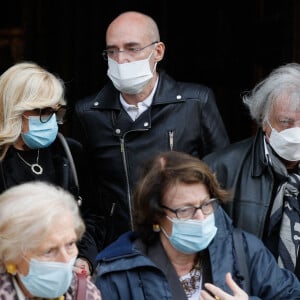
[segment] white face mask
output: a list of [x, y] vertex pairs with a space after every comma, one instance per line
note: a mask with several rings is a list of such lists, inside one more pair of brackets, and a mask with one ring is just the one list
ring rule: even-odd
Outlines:
[[277, 131], [273, 128], [272, 127], [268, 121], [268, 123], [272, 130], [270, 135], [269, 142], [272, 147], [277, 154], [284, 159], [288, 161], [299, 161], [300, 159], [300, 127], [297, 127], [289, 128], [279, 132]]
[[128, 94], [136, 94], [140, 93], [153, 77], [153, 73], [156, 67], [155, 63], [153, 70], [150, 69], [150, 65], [149, 61], [154, 51], [154, 49], [147, 59], [141, 60], [120, 64], [108, 57], [108, 69], [107, 74], [118, 91]]

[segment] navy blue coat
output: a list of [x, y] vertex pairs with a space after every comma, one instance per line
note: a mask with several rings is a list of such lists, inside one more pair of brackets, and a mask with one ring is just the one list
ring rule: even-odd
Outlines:
[[[126, 233], [115, 242], [98, 254], [97, 259], [99, 263], [99, 272], [95, 283], [101, 291], [103, 300], [119, 299], [126, 300], [146, 300], [169, 299], [178, 300], [187, 299], [176, 274], [160, 242], [150, 247], [144, 246], [134, 233]], [[251, 292], [251, 299], [277, 300], [300, 299], [300, 283], [294, 274], [287, 270], [280, 269], [273, 256], [258, 238], [249, 233], [243, 232], [245, 252], [248, 262]], [[225, 282], [225, 274], [230, 271], [235, 281], [240, 284], [237, 274], [239, 274], [236, 264], [233, 247], [232, 234], [233, 229], [231, 220], [220, 206], [215, 213], [216, 225], [218, 229], [215, 237], [208, 248], [211, 265], [212, 283], [229, 293], [231, 292]]]

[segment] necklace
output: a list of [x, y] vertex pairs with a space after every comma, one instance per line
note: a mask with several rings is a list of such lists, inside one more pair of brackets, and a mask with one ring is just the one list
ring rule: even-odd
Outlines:
[[30, 167], [32, 172], [37, 175], [41, 175], [43, 173], [43, 169], [41, 165], [39, 165], [39, 153], [40, 155], [39, 150], [41, 149], [38, 149], [37, 154], [36, 163], [31, 164], [26, 161], [19, 153], [18, 151], [17, 153], [18, 157], [28, 166]]

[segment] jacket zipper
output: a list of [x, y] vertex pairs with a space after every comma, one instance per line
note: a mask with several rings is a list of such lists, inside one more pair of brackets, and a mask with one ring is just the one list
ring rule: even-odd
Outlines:
[[[126, 158], [125, 145], [125, 137], [127, 133], [131, 132], [132, 131], [128, 131], [121, 137], [120, 138], [120, 151], [122, 156], [124, 171], [125, 171], [126, 185], [126, 190], [128, 202], [129, 212], [130, 218], [130, 222], [131, 230], [134, 230], [133, 218], [132, 213], [132, 202], [130, 190], [129, 178], [127, 162]], [[146, 131], [149, 129], [140, 129], [138, 130], [131, 130], [134, 131]]]
[[168, 132], [169, 138], [169, 145], [171, 152], [173, 150], [174, 140], [174, 131], [170, 131]]
[[133, 223], [131, 199], [129, 181], [129, 177], [128, 173], [127, 162], [125, 153], [125, 149], [124, 136], [120, 138], [120, 149], [122, 157], [126, 180], [126, 188], [128, 203], [129, 210], [130, 220], [131, 229], [133, 230]]

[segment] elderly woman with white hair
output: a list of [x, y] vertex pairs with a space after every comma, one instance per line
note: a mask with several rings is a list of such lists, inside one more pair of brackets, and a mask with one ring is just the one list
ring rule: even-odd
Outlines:
[[36, 182], [26, 183], [10, 188], [0, 195], [0, 299], [29, 299], [38, 297], [44, 299], [78, 299], [100, 300], [101, 296], [99, 291], [87, 276], [82, 277], [84, 289], [79, 289], [78, 274], [73, 271], [73, 266], [78, 253], [76, 243], [81, 237], [85, 229], [84, 223], [80, 215], [78, 206], [72, 195], [60, 187], [37, 181]]

